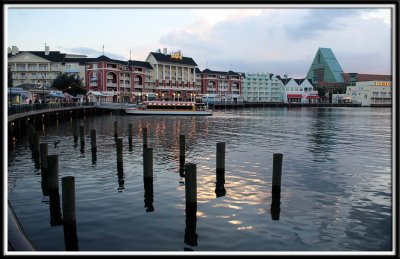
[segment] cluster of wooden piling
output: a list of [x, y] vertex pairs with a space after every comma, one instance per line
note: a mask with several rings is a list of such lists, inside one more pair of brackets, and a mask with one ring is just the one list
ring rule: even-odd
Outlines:
[[[58, 167], [58, 155], [48, 155], [48, 143], [40, 143], [39, 135], [34, 128], [28, 127], [28, 133], [29, 145], [31, 148], [35, 164], [41, 168], [42, 180], [42, 187], [43, 195], [50, 196], [50, 226], [64, 225], [65, 244], [66, 250], [78, 250], [78, 244], [76, 232], [75, 189], [75, 179], [71, 176], [62, 177], [62, 212], [61, 214], [58, 180], [59, 182]], [[187, 163], [185, 159], [185, 135], [179, 135], [179, 172], [185, 179], [186, 226], [185, 231], [185, 244], [193, 246], [197, 245], [196, 223], [197, 201], [197, 168], [195, 163]], [[142, 127], [143, 147], [143, 178], [145, 193], [144, 200], [147, 213], [154, 211], [153, 200], [153, 148], [148, 147], [147, 136], [147, 127]], [[281, 182], [282, 166], [283, 154], [278, 153], [273, 155], [272, 191], [271, 215], [273, 220], [279, 220], [280, 206]], [[225, 161], [226, 147], [225, 142], [218, 142], [216, 145], [216, 187], [215, 189], [216, 197], [220, 197], [226, 195], [225, 185]], [[118, 124], [116, 120], [114, 123], [114, 135], [116, 146], [116, 156], [119, 186], [119, 191], [124, 190], [123, 173], [123, 141], [122, 137], [118, 137]], [[73, 128], [74, 142], [78, 142], [78, 127], [82, 150], [85, 144], [84, 125], [73, 121]], [[90, 141], [92, 154], [95, 160], [97, 149], [96, 130], [91, 128], [90, 135]], [[132, 141], [133, 135], [132, 124], [128, 124], [128, 138], [130, 150], [132, 149]]]

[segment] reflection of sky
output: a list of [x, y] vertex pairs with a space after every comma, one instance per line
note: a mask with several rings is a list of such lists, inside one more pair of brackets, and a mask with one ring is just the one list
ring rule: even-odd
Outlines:
[[[96, 165], [91, 165], [90, 145], [83, 155], [73, 149], [72, 124], [68, 122], [45, 132], [42, 137], [50, 144], [57, 138], [62, 139], [57, 149], [49, 144], [49, 153], [57, 152], [60, 156], [60, 174], [76, 174], [79, 220], [88, 226], [81, 226], [88, 232], [90, 224], [101, 225], [103, 229], [96, 230], [98, 236], [104, 235], [116, 240], [114, 246], [118, 247], [118, 238], [131, 240], [137, 238], [130, 233], [141, 233], [167, 243], [152, 245], [164, 248], [175, 241], [170, 236], [183, 237], [185, 209], [185, 187], [179, 183], [179, 134], [186, 134], [186, 161], [197, 164], [197, 232], [199, 236], [199, 250], [287, 250], [289, 243], [292, 250], [340, 250], [375, 249], [379, 250], [386, 249], [390, 240], [391, 190], [390, 127], [383, 127], [390, 119], [387, 114], [376, 117], [374, 113], [364, 117], [362, 109], [353, 110], [333, 109], [325, 115], [329, 121], [316, 128], [314, 109], [250, 109], [237, 111], [216, 112], [211, 118], [183, 118], [115, 116], [107, 116], [85, 120], [88, 137], [91, 128], [97, 128], [98, 153]], [[34, 224], [27, 229], [32, 233], [39, 233], [40, 219], [26, 218], [27, 208], [33, 211], [38, 208], [26, 206], [35, 196], [28, 191], [38, 180], [32, 180], [32, 167], [28, 151], [17, 145], [14, 152], [22, 153], [22, 157], [29, 157], [23, 165], [20, 157], [10, 158], [9, 185], [12, 199], [23, 213], [22, 220]], [[142, 126], [148, 127], [148, 144], [154, 148], [154, 204], [155, 211], [144, 216], [143, 200], [142, 159]], [[272, 221], [270, 213], [271, 199], [272, 161], [273, 153], [283, 153], [282, 187], [280, 220]], [[124, 147], [124, 191], [117, 193], [118, 182], [115, 164], [115, 145], [113, 137], [113, 122], [118, 119], [119, 135], [123, 137]], [[226, 142], [225, 183], [226, 195], [216, 198], [216, 142]], [[133, 123], [133, 151], [127, 151], [127, 133], [128, 123]], [[143, 224], [161, 235], [152, 237], [138, 224], [131, 224], [138, 216]], [[118, 236], [108, 231], [115, 228], [119, 230]], [[96, 212], [86, 210], [90, 203]], [[369, 116], [381, 120], [372, 123]], [[318, 131], [319, 136], [318, 143], [313, 134]], [[103, 219], [104, 215], [112, 219], [110, 223]], [[125, 227], [112, 225], [121, 222]], [[320, 144], [324, 147], [316, 152]], [[43, 199], [39, 197], [34, 203]]]

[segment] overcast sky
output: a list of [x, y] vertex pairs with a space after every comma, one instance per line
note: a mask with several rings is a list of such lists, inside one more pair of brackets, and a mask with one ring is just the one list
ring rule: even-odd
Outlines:
[[84, 54], [90, 57], [97, 57], [103, 53], [110, 58], [125, 60], [131, 59], [144, 61], [150, 52], [165, 48], [170, 52], [180, 50], [184, 56], [193, 58], [201, 70], [207, 68], [220, 71], [265, 72], [300, 78], [305, 76], [319, 47], [331, 48], [345, 72], [381, 74], [391, 74], [392, 42], [391, 9], [386, 6], [367, 8], [363, 5], [353, 9], [346, 6], [317, 7], [301, 6], [282, 6], [278, 8], [266, 5], [248, 6], [228, 9], [227, 5], [221, 8], [211, 5], [207, 8], [199, 9], [192, 6], [171, 6], [155, 8], [140, 8], [134, 5], [117, 8], [89, 6], [85, 9], [68, 6], [60, 7], [37, 5], [32, 8], [8, 5], [5, 34], [7, 47], [16, 46], [21, 50], [39, 51], [44, 49], [45, 43], [50, 46], [50, 50], [74, 54]]

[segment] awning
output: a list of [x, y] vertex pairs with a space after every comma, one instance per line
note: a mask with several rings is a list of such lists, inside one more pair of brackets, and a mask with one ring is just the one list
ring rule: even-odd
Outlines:
[[287, 98], [302, 98], [302, 94], [287, 94]]
[[65, 97], [63, 93], [61, 92], [50, 92], [48, 95], [48, 96], [53, 97], [64, 98]]
[[319, 96], [311, 95], [307, 96], [308, 99], [315, 99], [319, 98]]

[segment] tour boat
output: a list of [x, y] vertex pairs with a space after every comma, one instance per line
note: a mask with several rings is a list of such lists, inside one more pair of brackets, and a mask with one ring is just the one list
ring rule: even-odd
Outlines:
[[144, 101], [136, 107], [130, 107], [125, 109], [125, 113], [131, 115], [177, 115], [200, 116], [211, 116], [212, 112], [205, 103], [187, 102], [180, 101], [174, 102], [176, 101]]

